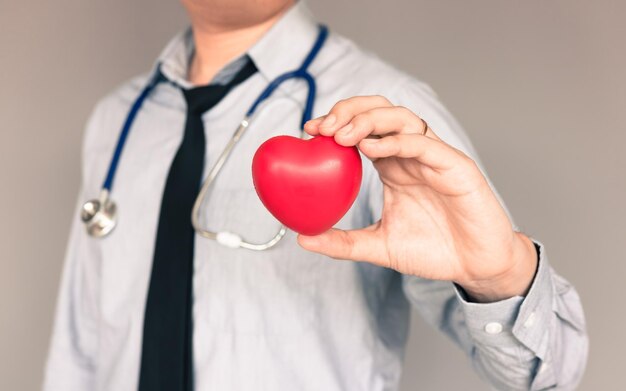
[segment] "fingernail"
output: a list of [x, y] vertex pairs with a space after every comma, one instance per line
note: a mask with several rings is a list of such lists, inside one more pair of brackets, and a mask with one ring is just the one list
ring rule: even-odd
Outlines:
[[336, 117], [334, 114], [330, 114], [326, 116], [326, 117], [322, 122], [320, 125], [322, 127], [329, 127], [333, 125], [336, 121]]
[[324, 116], [323, 116], [321, 117], [320, 117], [308, 120], [305, 124], [305, 126], [313, 126], [320, 123], [324, 118]]

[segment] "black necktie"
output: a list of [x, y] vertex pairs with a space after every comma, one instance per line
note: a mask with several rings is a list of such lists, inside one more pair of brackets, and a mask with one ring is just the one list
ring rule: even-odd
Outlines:
[[194, 239], [195, 233], [191, 223], [191, 211], [201, 183], [204, 164], [205, 138], [202, 115], [217, 104], [232, 88], [256, 72], [253, 61], [249, 61], [227, 85], [210, 85], [182, 91], [187, 102], [187, 115], [183, 139], [171, 165], [166, 182], [162, 200], [151, 275], [145, 313], [139, 387], [139, 391], [189, 391], [193, 390], [192, 331], [192, 290]]

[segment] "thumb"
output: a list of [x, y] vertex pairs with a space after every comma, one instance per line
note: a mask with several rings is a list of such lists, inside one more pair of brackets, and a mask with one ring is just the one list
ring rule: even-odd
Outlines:
[[373, 225], [367, 228], [356, 230], [349, 230], [331, 229], [319, 235], [315, 236], [298, 235], [298, 242], [300, 246], [309, 251], [316, 252], [337, 259], [341, 259], [357, 261], [366, 261], [379, 264], [385, 259], [385, 243], [375, 229]]

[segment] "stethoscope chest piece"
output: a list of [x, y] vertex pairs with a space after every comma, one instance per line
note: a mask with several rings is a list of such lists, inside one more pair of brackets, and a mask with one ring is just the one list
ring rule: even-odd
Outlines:
[[108, 191], [103, 190], [99, 199], [93, 199], [84, 203], [81, 210], [81, 219], [84, 223], [88, 234], [93, 237], [103, 237], [107, 235], [113, 230], [116, 225], [117, 215], [117, 209], [115, 204], [108, 196]]

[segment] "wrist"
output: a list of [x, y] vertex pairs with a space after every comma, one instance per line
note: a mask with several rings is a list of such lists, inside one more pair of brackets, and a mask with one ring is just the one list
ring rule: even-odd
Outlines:
[[538, 256], [533, 242], [527, 237], [521, 233], [515, 233], [515, 237], [509, 258], [511, 262], [511, 267], [501, 274], [491, 279], [473, 283], [461, 284], [460, 285], [470, 298], [477, 302], [493, 302], [507, 299], [516, 296], [525, 296], [530, 288], [534, 279], [538, 264]]

